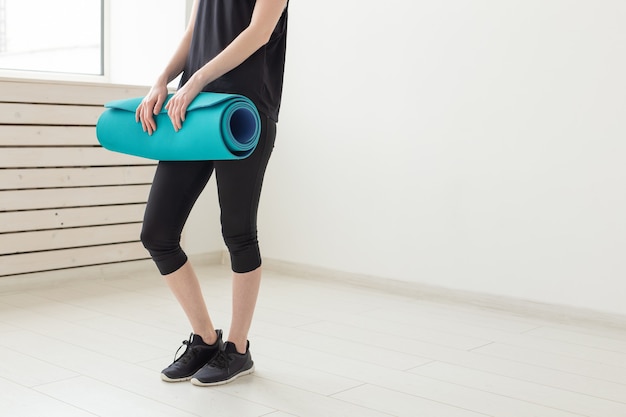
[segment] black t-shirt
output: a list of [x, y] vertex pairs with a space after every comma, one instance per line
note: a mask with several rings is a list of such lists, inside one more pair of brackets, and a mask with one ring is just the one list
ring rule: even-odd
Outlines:
[[[254, 102], [260, 112], [277, 122], [281, 101], [286, 49], [287, 21], [287, 9], [285, 9], [267, 44], [263, 46], [240, 65], [204, 87], [202, 91], [227, 93], [244, 95]], [[256, 0], [200, 0], [190, 49], [179, 86], [184, 85], [193, 74], [227, 47], [250, 23]]]

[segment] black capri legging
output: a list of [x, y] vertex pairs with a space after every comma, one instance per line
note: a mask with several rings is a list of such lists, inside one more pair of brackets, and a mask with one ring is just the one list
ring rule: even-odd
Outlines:
[[162, 275], [166, 275], [176, 271], [185, 264], [188, 258], [180, 246], [181, 233], [193, 206], [215, 169], [221, 215], [222, 235], [230, 253], [232, 270], [238, 273], [250, 272], [262, 265], [257, 236], [257, 214], [263, 179], [268, 162], [273, 149], [276, 133], [276, 123], [265, 116], [261, 114], [261, 135], [255, 151], [247, 159], [226, 161], [159, 161], [145, 212], [141, 237], [142, 243], [149, 252]]

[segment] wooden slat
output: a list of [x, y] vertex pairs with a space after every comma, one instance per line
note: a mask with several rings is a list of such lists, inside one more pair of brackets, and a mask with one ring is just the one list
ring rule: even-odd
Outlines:
[[102, 166], [131, 165], [153, 165], [157, 162], [151, 160], [109, 151], [100, 147], [69, 147], [67, 148], [4, 148], [0, 149], [0, 167], [9, 168], [50, 167]]
[[57, 145], [68, 146], [81, 146], [79, 145], [96, 146], [99, 144], [96, 138], [95, 126], [41, 126], [19, 125], [0, 125], [0, 146], [53, 146]]
[[104, 264], [133, 260], [145, 259], [149, 258], [147, 251], [140, 242], [132, 242], [109, 245], [41, 252], [0, 256], [0, 276], [5, 276], [25, 273], [45, 271], [74, 267]]
[[144, 96], [148, 91], [148, 87], [120, 85], [44, 81], [32, 80], [7, 80], [0, 81], [0, 90], [2, 94], [0, 101], [13, 102], [40, 103], [65, 103], [101, 105], [112, 100], [123, 98]]
[[105, 109], [99, 106], [62, 105], [42, 104], [8, 103], [0, 103], [0, 124], [16, 124], [39, 125], [86, 125], [95, 126], [98, 118]]
[[141, 203], [147, 201], [150, 185], [131, 185], [129, 186], [112, 186], [70, 189], [13, 190], [5, 191], [0, 191], [0, 211], [30, 210], [37, 209], [106, 205]]
[[0, 190], [42, 188], [78, 187], [85, 186], [148, 184], [152, 182], [155, 166], [134, 166], [132, 167], [102, 167], [30, 169], [0, 169]]
[[99, 245], [124, 242], [129, 242], [138, 240], [141, 232], [141, 223], [88, 227], [17, 233], [0, 235], [0, 255], [4, 255], [49, 250]]
[[96, 225], [103, 225], [136, 222], [142, 222], [146, 204], [129, 204], [121, 205], [56, 209], [13, 212], [0, 212], [0, 233], [4, 233], [39, 230], [66, 228]]

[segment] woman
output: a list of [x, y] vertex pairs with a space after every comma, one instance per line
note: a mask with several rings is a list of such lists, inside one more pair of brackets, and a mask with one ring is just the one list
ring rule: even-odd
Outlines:
[[[193, 330], [183, 355], [162, 371], [162, 379], [171, 382], [191, 380], [193, 384], [203, 386], [222, 384], [254, 371], [247, 338], [258, 294], [261, 277], [261, 261], [256, 228], [257, 212], [264, 173], [274, 145], [281, 97], [285, 56], [287, 23], [287, 0], [195, 0], [189, 24], [179, 46], [160, 77], [137, 109], [136, 118], [146, 132], [152, 134], [157, 128], [153, 115], [158, 114], [168, 94], [167, 85], [182, 72], [180, 86], [165, 107], [176, 132], [183, 126], [188, 105], [202, 91], [243, 94], [254, 102], [261, 116], [261, 136], [254, 152], [247, 159], [234, 161], [159, 161], [146, 208], [141, 239], [184, 311]], [[180, 245], [180, 235], [192, 207], [214, 171], [216, 176], [221, 214], [222, 234], [230, 254], [233, 277], [232, 317], [230, 330], [226, 342], [222, 342], [222, 331], [215, 329], [207, 310], [197, 277]]]

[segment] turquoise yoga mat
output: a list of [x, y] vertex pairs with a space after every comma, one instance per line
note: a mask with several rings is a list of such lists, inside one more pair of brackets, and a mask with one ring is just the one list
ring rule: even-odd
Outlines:
[[106, 109], [99, 117], [96, 127], [96, 137], [103, 147], [112, 151], [157, 160], [175, 161], [190, 160], [233, 160], [246, 158], [254, 151], [259, 139], [261, 127], [260, 116], [252, 101], [242, 95], [202, 92], [190, 103], [181, 130], [175, 132], [164, 106], [159, 114], [155, 116], [157, 128], [151, 135], [143, 131], [141, 123], [135, 121], [135, 112], [143, 97], [112, 101], [105, 104]]

